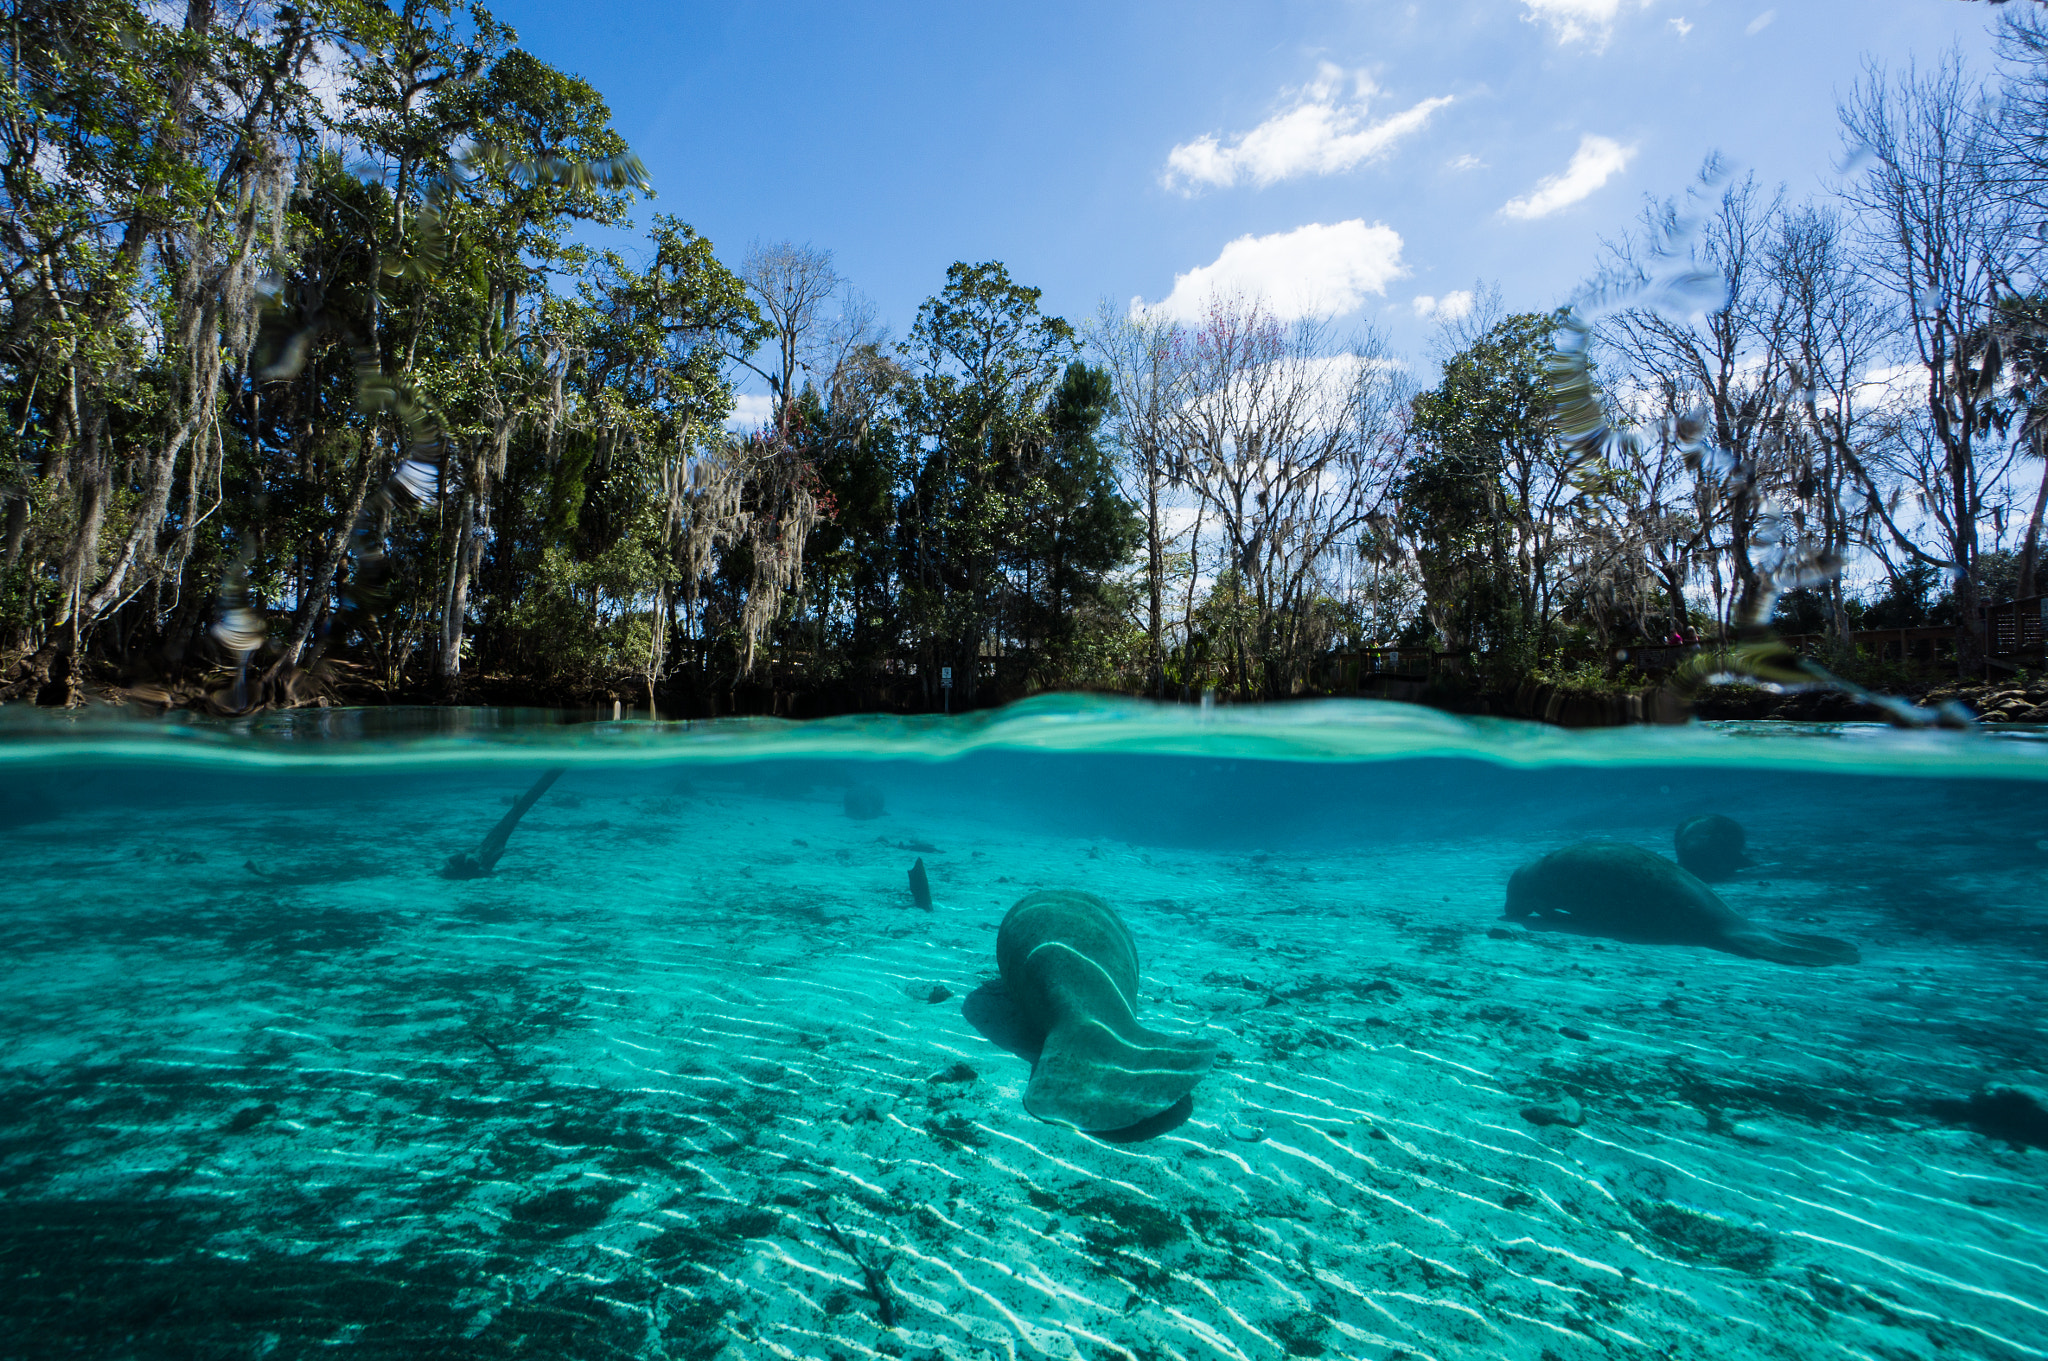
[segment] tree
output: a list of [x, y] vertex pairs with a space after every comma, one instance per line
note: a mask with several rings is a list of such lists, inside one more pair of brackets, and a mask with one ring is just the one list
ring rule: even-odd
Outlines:
[[1548, 639], [1559, 511], [1572, 494], [1559, 444], [1546, 365], [1557, 318], [1539, 313], [1505, 317], [1446, 363], [1439, 386], [1413, 401], [1412, 429], [1417, 445], [1397, 484], [1403, 530], [1415, 545], [1431, 621], [1446, 651], [1478, 651], [1498, 670], [1527, 667], [1540, 655]]
[[1185, 487], [1185, 464], [1174, 433], [1189, 394], [1188, 345], [1183, 329], [1165, 318], [1110, 310], [1106, 305], [1090, 333], [1090, 346], [1103, 363], [1115, 396], [1111, 439], [1120, 456], [1119, 469], [1130, 497], [1144, 518], [1146, 620], [1149, 691], [1163, 699], [1166, 683], [1166, 638], [1165, 599], [1169, 553], [1178, 536], [1167, 527], [1172, 495]]
[[564, 243], [563, 236], [578, 220], [612, 224], [623, 217], [631, 188], [645, 188], [644, 176], [611, 126], [609, 110], [595, 89], [515, 49], [498, 58], [480, 78], [446, 97], [456, 126], [487, 149], [460, 193], [438, 208], [451, 244], [448, 283], [467, 282], [471, 317], [463, 343], [444, 347], [460, 367], [437, 376], [444, 411], [462, 403], [463, 434], [449, 451], [459, 462], [446, 482], [459, 489], [446, 589], [442, 597], [438, 677], [446, 694], [459, 693], [471, 581], [488, 542], [496, 484], [503, 477], [515, 426], [543, 404], [551, 388], [520, 331], [521, 302], [548, 293], [556, 273], [583, 263], [584, 249]]
[[1655, 392], [1660, 423], [1698, 422], [1708, 450], [1694, 471], [1712, 494], [1695, 502], [1707, 535], [1716, 519], [1724, 523], [1733, 579], [1730, 619], [1739, 627], [1761, 626], [1769, 619], [1772, 590], [1754, 559], [1759, 534], [1767, 531], [1768, 493], [1782, 478], [1788, 413], [1784, 299], [1770, 277], [1770, 253], [1783, 210], [1783, 191], [1766, 193], [1749, 174], [1731, 181], [1716, 159], [1707, 161], [1689, 198], [1648, 207], [1633, 235], [1609, 246], [1604, 286], [1638, 300], [1607, 318], [1602, 332]]
[[64, 699], [95, 628], [142, 597], [169, 563], [182, 567], [196, 548], [194, 518], [176, 514], [177, 492], [217, 478], [219, 397], [226, 379], [246, 364], [259, 299], [255, 284], [272, 267], [288, 178], [288, 140], [308, 96], [296, 77], [314, 37], [296, 15], [273, 26], [218, 22], [212, 0], [189, 0], [178, 23], [123, 0], [16, 4], [1, 37], [11, 74], [0, 119], [0, 194], [4, 194], [6, 384], [18, 413], [6, 532], [8, 567], [37, 580], [15, 579], [13, 630], [35, 650], [26, 685], [53, 682]]
[[1020, 608], [1013, 612], [1016, 629], [1031, 657], [1029, 680], [1044, 688], [1080, 679], [1109, 680], [1088, 658], [1099, 635], [1120, 633], [1121, 613], [1106, 600], [1107, 575], [1127, 562], [1138, 540], [1138, 518], [1119, 491], [1111, 458], [1096, 436], [1115, 405], [1115, 385], [1110, 373], [1077, 360], [1068, 363], [1059, 386], [1046, 402], [1043, 436], [1026, 448], [1019, 494], [1019, 521], [1010, 566]]
[[1007, 531], [1017, 523], [1025, 451], [1045, 440], [1046, 406], [1076, 349], [1069, 323], [1039, 311], [1040, 290], [1015, 283], [1001, 263], [951, 265], [944, 290], [924, 303], [902, 353], [911, 374], [902, 391], [905, 428], [916, 442], [908, 501], [901, 514], [903, 607], [917, 647], [928, 694], [940, 666], [953, 666], [958, 703], [973, 704], [981, 683], [981, 657], [999, 648], [997, 629], [1006, 593], [1002, 547]]
[[761, 377], [768, 385], [777, 423], [800, 389], [799, 374], [807, 345], [823, 321], [824, 307], [844, 284], [834, 268], [830, 252], [785, 241], [751, 248], [738, 273], [774, 335], [775, 357], [766, 370], [754, 364], [746, 351], [731, 356]]
[[[902, 637], [897, 550], [899, 492], [906, 473], [907, 451], [897, 399], [907, 374], [876, 339], [859, 339], [831, 357], [822, 388], [807, 386], [799, 398], [791, 437], [801, 440], [821, 485], [821, 500], [830, 510], [816, 526], [804, 561], [811, 578], [805, 590], [811, 619], [807, 640], [817, 681], [836, 680], [853, 686], [853, 697], [864, 706], [876, 703]], [[857, 323], [851, 330], [856, 337], [865, 327]]]
[[[544, 450], [542, 466], [554, 472], [548, 521], [573, 530], [565, 545], [573, 562], [634, 561], [640, 574], [619, 579], [620, 607], [646, 605], [648, 623], [642, 676], [650, 697], [670, 669], [672, 652], [689, 640], [700, 677], [708, 662], [708, 645], [720, 626], [737, 630], [736, 673], [751, 670], [755, 650], [779, 610], [788, 578], [801, 571], [801, 542], [816, 511], [807, 476], [780, 445], [730, 438], [720, 427], [733, 399], [725, 368], [727, 354], [756, 346], [770, 334], [741, 280], [717, 260], [711, 243], [675, 217], [656, 217], [645, 268], [636, 268], [613, 251], [601, 256], [576, 308], [564, 308], [553, 328], [562, 374], [578, 401], [572, 412], [564, 395], [550, 428], [564, 436], [559, 446]], [[728, 600], [710, 589], [724, 552], [748, 551], [747, 582]], [[591, 452], [578, 458], [575, 445], [588, 439]]]
[[[2002, 285], [2013, 269], [2016, 226], [2010, 202], [1989, 189], [1995, 149], [1990, 130], [1979, 114], [1983, 93], [1953, 50], [1928, 69], [1910, 67], [1896, 79], [1873, 67], [1839, 110], [1847, 139], [1870, 155], [1868, 169], [1846, 196], [1862, 212], [1868, 266], [1897, 299], [1906, 343], [1924, 381], [1920, 420], [1912, 431], [1904, 470], [1912, 477], [1941, 536], [1940, 548], [1931, 552], [1894, 533], [1901, 548], [1951, 573], [1956, 584], [1958, 666], [1965, 674], [1982, 666], [1983, 646], [1978, 626], [1980, 529], [1989, 495], [2011, 459], [2010, 447], [2001, 449], [1986, 418], [1999, 364], [1988, 340]], [[1880, 503], [1882, 494], [1867, 472], [1860, 475], [1867, 497]]]
[[1324, 326], [1312, 318], [1284, 327], [1254, 298], [1217, 298], [1186, 341], [1187, 388], [1174, 413], [1175, 460], [1224, 535], [1217, 569], [1232, 569], [1252, 613], [1232, 640], [1236, 675], [1252, 694], [1287, 696], [1305, 680], [1319, 628], [1316, 613], [1345, 544], [1355, 541], [1388, 501], [1405, 431], [1399, 378], [1377, 337], [1369, 334], [1342, 350], [1328, 344]]
[[[1833, 208], [1807, 206], [1785, 216], [1770, 251], [1769, 272], [1781, 300], [1779, 343], [1786, 357], [1785, 373], [1799, 420], [1787, 429], [1787, 490], [1817, 513], [1825, 552], [1838, 561], [1871, 539], [1873, 518], [1889, 513], [1858, 484], [1858, 470], [1877, 466], [1892, 435], [1892, 421], [1871, 375], [1889, 346], [1895, 321], [1869, 287], [1850, 246], [1846, 220]], [[1852, 625], [1839, 573], [1820, 583], [1833, 633], [1846, 643]]]

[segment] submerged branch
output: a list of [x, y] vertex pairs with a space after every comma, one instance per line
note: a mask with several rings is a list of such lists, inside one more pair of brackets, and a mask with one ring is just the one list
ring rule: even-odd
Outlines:
[[878, 1317], [884, 1328], [895, 1328], [897, 1316], [897, 1302], [888, 1278], [886, 1265], [875, 1266], [858, 1250], [853, 1242], [834, 1222], [825, 1209], [821, 1208], [816, 1212], [818, 1221], [832, 1240], [862, 1271], [866, 1291], [877, 1306]]
[[466, 851], [450, 856], [439, 872], [442, 878], [467, 879], [487, 876], [503, 853], [512, 832], [529, 809], [566, 770], [559, 767], [548, 770], [525, 792], [482, 840], [475, 851]]

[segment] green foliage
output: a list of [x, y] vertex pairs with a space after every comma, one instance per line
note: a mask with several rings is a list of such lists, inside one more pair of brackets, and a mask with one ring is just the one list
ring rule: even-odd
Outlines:
[[1445, 651], [1474, 651], [1505, 675], [1524, 673], [1532, 662], [1544, 626], [1544, 563], [1530, 558], [1529, 531], [1558, 487], [1541, 483], [1545, 470], [1555, 472], [1565, 460], [1557, 440], [1546, 371], [1556, 317], [1524, 313], [1506, 318], [1448, 361], [1438, 388], [1415, 398], [1412, 427], [1419, 444], [1399, 486], [1403, 528], [1415, 545], [1428, 598], [1427, 612]]
[[[1874, 629], [1927, 627], [1936, 623], [1936, 607], [1932, 598], [1939, 579], [1938, 569], [1929, 564], [1913, 563], [1905, 566], [1888, 578], [1883, 591], [1862, 612], [1863, 627]], [[1949, 623], [1953, 618], [1952, 602], [1948, 607]]]
[[643, 548], [621, 543], [593, 560], [579, 561], [557, 546], [543, 550], [522, 592], [508, 604], [498, 622], [507, 656], [521, 674], [549, 687], [571, 690], [596, 688], [643, 671], [651, 638], [651, 623], [644, 613], [618, 608], [615, 602], [653, 574], [653, 566]]
[[[599, 90], [528, 51], [483, 7], [448, 0], [192, 9], [195, 20], [132, 0], [31, 0], [0, 35], [16, 77], [0, 94], [0, 172], [8, 285], [0, 330], [0, 647], [42, 662], [76, 649], [110, 682], [202, 675], [224, 657], [208, 632], [232, 593], [244, 591], [271, 629], [254, 661], [267, 702], [303, 700], [292, 673], [347, 660], [399, 695], [457, 698], [467, 677], [534, 701], [646, 690], [674, 708], [939, 704], [938, 669], [952, 667], [956, 707], [1062, 686], [1150, 687], [1156, 590], [1167, 573], [1180, 583], [1158, 607], [1165, 682], [1249, 699], [1296, 692], [1352, 647], [1424, 641], [1471, 659], [1471, 685], [1539, 675], [1569, 686], [1615, 683], [1598, 582], [1564, 580], [1565, 510], [1639, 491], [1614, 470], [1571, 470], [1545, 386], [1555, 316], [1508, 316], [1454, 357], [1401, 421], [1353, 418], [1374, 390], [1397, 415], [1405, 398], [1359, 355], [1338, 456], [1298, 463], [1300, 484], [1370, 487], [1308, 547], [1287, 498], [1247, 457], [1230, 537], [1154, 544], [1120, 481], [1141, 452], [1152, 461], [1134, 494], [1153, 512], [1204, 474], [1186, 383], [1203, 354], [1235, 378], [1329, 371], [1254, 308], [1232, 328], [1150, 334], [1148, 386], [1123, 388], [1001, 262], [955, 263], [897, 347], [854, 325], [825, 343], [751, 288], [685, 220], [656, 214], [636, 251], [592, 250], [578, 228], [622, 223], [647, 185]], [[774, 410], [758, 430], [732, 435], [733, 367], [766, 344], [779, 356]], [[1319, 395], [1270, 429], [1311, 444]], [[1925, 585], [1874, 609], [1940, 611]], [[1376, 500], [1398, 466], [1396, 508]]]
[[[951, 265], [944, 290], [923, 304], [902, 355], [910, 368], [901, 392], [904, 426], [911, 439], [908, 504], [901, 510], [904, 559], [899, 577], [904, 623], [926, 674], [951, 664], [961, 703], [972, 703], [982, 684], [984, 654], [1014, 639], [1028, 655], [1042, 641], [1032, 627], [1059, 626], [1059, 595], [1073, 580], [1054, 582], [1049, 603], [1037, 582], [1024, 582], [1024, 595], [1050, 607], [1022, 618], [1004, 608], [1012, 589], [1013, 544], [1035, 528], [1040, 547], [1055, 546], [1062, 536], [1034, 512], [1044, 503], [1048, 474], [1084, 500], [1088, 497], [1087, 454], [1101, 411], [1088, 409], [1094, 392], [1068, 391], [1064, 407], [1057, 396], [1076, 346], [1071, 326], [1039, 311], [1040, 290], [1015, 283], [1000, 262]], [[1055, 414], [1069, 424], [1065, 440], [1054, 429]]]

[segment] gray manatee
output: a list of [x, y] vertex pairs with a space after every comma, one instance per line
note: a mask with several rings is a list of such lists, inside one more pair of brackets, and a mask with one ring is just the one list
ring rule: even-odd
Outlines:
[[1044, 890], [1025, 895], [1009, 911], [1000, 925], [996, 950], [1003, 985], [1019, 1015], [1045, 1039], [1024, 1098], [1025, 1109], [1038, 1118], [1093, 1131], [1122, 1130], [1165, 1112], [1189, 1095], [1214, 1062], [1217, 1051], [1210, 1044], [1151, 1031], [1134, 1020], [1139, 965], [1130, 931], [1105, 902], [1089, 893], [1070, 890]]
[[1681, 866], [1704, 881], [1716, 882], [1732, 878], [1738, 871], [1756, 863], [1745, 853], [1746, 833], [1740, 822], [1719, 814], [1709, 814], [1688, 819], [1677, 828], [1674, 835], [1675, 856]]
[[1697, 944], [1745, 956], [1790, 964], [1821, 965], [1859, 962], [1860, 954], [1852, 943], [1835, 938], [1766, 929], [1736, 913], [1694, 874], [1641, 847], [1616, 842], [1592, 841], [1570, 845], [1516, 870], [1508, 884], [1505, 916], [1538, 929], [1560, 930], [1647, 944]]

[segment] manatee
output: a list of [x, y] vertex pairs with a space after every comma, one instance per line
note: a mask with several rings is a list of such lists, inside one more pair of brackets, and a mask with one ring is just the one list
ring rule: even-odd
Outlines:
[[1687, 820], [1676, 829], [1674, 838], [1676, 860], [1683, 868], [1704, 881], [1717, 882], [1732, 878], [1738, 871], [1756, 863], [1745, 853], [1746, 833], [1741, 824], [1721, 814], [1708, 814]]
[[1134, 1020], [1139, 965], [1130, 931], [1107, 904], [1090, 893], [1050, 889], [1025, 895], [1009, 910], [998, 931], [997, 958], [1004, 989], [1027, 1026], [1044, 1038], [1024, 1099], [1025, 1109], [1036, 1117], [1090, 1131], [1120, 1131], [1170, 1110], [1187, 1098], [1217, 1057], [1213, 1045], [1151, 1031]]
[[1861, 956], [1853, 943], [1829, 937], [1771, 930], [1738, 915], [1695, 875], [1656, 854], [1626, 843], [1591, 841], [1571, 845], [1515, 870], [1507, 888], [1505, 916], [1534, 928], [1560, 930], [1647, 944], [1694, 944], [1776, 962], [1814, 966], [1858, 962]]

